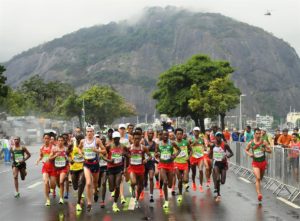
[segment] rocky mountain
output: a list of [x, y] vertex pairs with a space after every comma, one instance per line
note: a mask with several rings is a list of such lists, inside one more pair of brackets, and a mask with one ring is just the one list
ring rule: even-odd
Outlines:
[[300, 94], [300, 60], [294, 49], [287, 43], [282, 40], [263, 30], [218, 14], [210, 13], [197, 13], [172, 7], [161, 8], [155, 7], [145, 9], [144, 15], [136, 22], [123, 21], [118, 23], [112, 22], [106, 25], [95, 26], [82, 29], [31, 49], [16, 56], [6, 63], [8, 82], [11, 86], [16, 86], [33, 75], [38, 74], [47, 80], [60, 80], [70, 83], [80, 91], [96, 83], [112, 85], [129, 101], [135, 104], [141, 114], [154, 112], [155, 102], [151, 98], [151, 94], [155, 87], [156, 80], [160, 73], [166, 70], [173, 65], [184, 62], [193, 55], [199, 53], [207, 54], [215, 59], [224, 59], [230, 61], [235, 70], [232, 78], [236, 84], [246, 96], [243, 100], [244, 111], [248, 116], [253, 116], [257, 113], [264, 114], [273, 114], [277, 116], [284, 116], [289, 109], [290, 105], [300, 111], [300, 102], [297, 102]]

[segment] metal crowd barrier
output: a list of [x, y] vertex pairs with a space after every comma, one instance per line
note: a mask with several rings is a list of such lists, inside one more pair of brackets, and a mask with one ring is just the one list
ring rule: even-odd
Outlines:
[[[272, 147], [271, 146], [272, 152], [271, 154], [266, 153], [268, 165], [265, 174], [264, 178], [265, 182], [264, 188], [272, 190], [275, 195], [279, 196], [280, 194], [285, 197], [293, 203], [300, 194], [300, 190], [299, 177], [300, 165], [299, 163], [300, 153], [299, 149], [285, 148], [280, 147], [282, 146], [276, 146]], [[245, 178], [252, 182], [255, 182], [255, 177], [253, 173], [252, 166], [252, 159], [246, 154], [245, 149], [247, 144], [239, 142], [230, 142], [229, 144], [234, 154], [233, 157], [229, 159], [229, 169], [237, 175]]]

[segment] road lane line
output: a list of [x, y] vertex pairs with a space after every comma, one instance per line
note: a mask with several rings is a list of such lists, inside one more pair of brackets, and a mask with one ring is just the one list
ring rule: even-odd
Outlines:
[[299, 209], [300, 209], [300, 206], [293, 203], [281, 197], [277, 197], [277, 199], [281, 201], [294, 208]]
[[1, 171], [0, 174], [9, 172], [10, 171], [12, 170], [3, 170], [5, 171]]
[[242, 177], [239, 177], [239, 179], [247, 183], [252, 183], [250, 181]]
[[27, 187], [29, 189], [31, 189], [43, 183], [42, 181], [39, 181]]

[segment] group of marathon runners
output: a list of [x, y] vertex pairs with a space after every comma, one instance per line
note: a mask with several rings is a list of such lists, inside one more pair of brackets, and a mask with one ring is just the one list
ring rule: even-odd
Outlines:
[[[50, 196], [56, 197], [56, 186], [59, 190], [59, 204], [64, 204], [64, 200], [69, 198], [69, 181], [77, 194], [76, 210], [81, 211], [86, 198], [86, 210], [91, 211], [93, 201], [98, 202], [100, 194], [100, 207], [105, 209], [107, 183], [113, 199], [112, 211], [116, 212], [120, 211], [118, 204], [119, 198], [121, 204], [127, 203], [124, 194], [124, 182], [128, 183], [131, 195], [135, 208], [140, 208], [139, 201], [144, 199], [144, 188], [149, 186], [150, 194], [149, 201], [150, 205], [154, 203], [154, 186], [159, 190], [159, 195], [164, 198], [163, 208], [169, 208], [169, 197], [168, 192], [170, 188], [172, 195], [177, 197], [178, 204], [183, 201], [183, 191], [189, 191], [189, 175], [191, 170], [192, 186], [193, 191], [204, 192], [203, 187], [210, 188], [211, 178], [213, 178], [215, 198], [216, 202], [221, 200], [220, 188], [221, 184], [225, 184], [228, 165], [227, 159], [234, 155], [222, 132], [216, 127], [207, 130], [201, 135], [199, 126], [194, 128], [191, 135], [187, 135], [183, 129], [153, 131], [151, 128], [145, 131], [131, 124], [120, 124], [118, 129], [109, 129], [105, 135], [96, 134], [93, 126], [86, 127], [85, 137], [77, 127], [73, 137], [65, 134], [56, 137], [55, 134], [43, 134], [43, 142], [36, 165], [42, 164], [42, 173], [44, 184], [44, 193], [46, 200], [45, 206], [51, 206]], [[253, 160], [253, 168], [256, 179], [256, 189], [259, 201], [263, 200], [259, 183], [263, 177], [266, 166], [266, 154], [271, 152], [269, 144], [261, 139], [261, 130], [257, 127], [254, 131], [254, 138], [248, 144], [245, 151]], [[26, 162], [31, 155], [27, 148], [21, 145], [19, 137], [14, 137], [14, 145], [11, 150], [13, 173], [16, 193], [15, 197], [20, 198], [18, 182], [19, 173], [22, 180], [26, 178]], [[199, 181], [196, 182], [197, 170], [199, 175]], [[179, 187], [175, 193], [175, 186]]]

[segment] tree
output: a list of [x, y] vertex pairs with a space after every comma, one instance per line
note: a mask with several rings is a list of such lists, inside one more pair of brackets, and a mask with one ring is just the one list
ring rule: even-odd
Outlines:
[[31, 100], [34, 104], [34, 109], [31, 111], [44, 115], [54, 115], [55, 111], [54, 111], [61, 103], [65, 99], [69, 96], [75, 93], [71, 85], [58, 81], [51, 81], [47, 83], [38, 75], [36, 75], [23, 82], [19, 90], [22, 93], [26, 94], [26, 100]]
[[67, 116], [78, 116], [80, 120], [81, 112], [82, 105], [83, 99], [85, 104], [85, 111], [86, 121], [93, 124], [97, 122], [101, 128], [106, 124], [110, 124], [116, 119], [124, 116], [125, 117], [135, 115], [135, 109], [133, 106], [126, 102], [124, 98], [111, 88], [107, 86], [93, 86], [88, 90], [84, 92], [78, 97], [74, 96], [69, 96], [63, 104], [62, 108]]
[[199, 125], [204, 132], [204, 119], [208, 114], [202, 109], [192, 110], [189, 105], [189, 100], [194, 97], [191, 90], [191, 86], [195, 84], [198, 89], [202, 92], [208, 90], [211, 81], [218, 77], [223, 78], [234, 71], [228, 62], [224, 61], [212, 61], [207, 55], [195, 55], [184, 64], [174, 66], [160, 75], [157, 85], [158, 89], [153, 94], [153, 98], [158, 101], [156, 107], [160, 113], [164, 113], [171, 116], [182, 117], [190, 116], [194, 121], [196, 125]]
[[208, 113], [208, 116], [212, 117], [220, 115], [221, 121], [221, 128], [224, 129], [225, 127], [225, 120], [226, 112], [236, 107], [237, 104], [239, 104], [239, 97], [241, 93], [239, 89], [235, 87], [233, 82], [230, 78], [230, 74], [223, 78], [217, 78], [211, 82], [207, 91], [201, 92], [195, 83], [191, 88], [191, 91], [193, 95], [193, 98], [189, 100], [189, 105], [192, 110], [197, 111], [199, 110]]
[[6, 97], [8, 92], [8, 87], [5, 83], [7, 79], [3, 74], [5, 71], [6, 70], [4, 66], [0, 65], [0, 97]]

